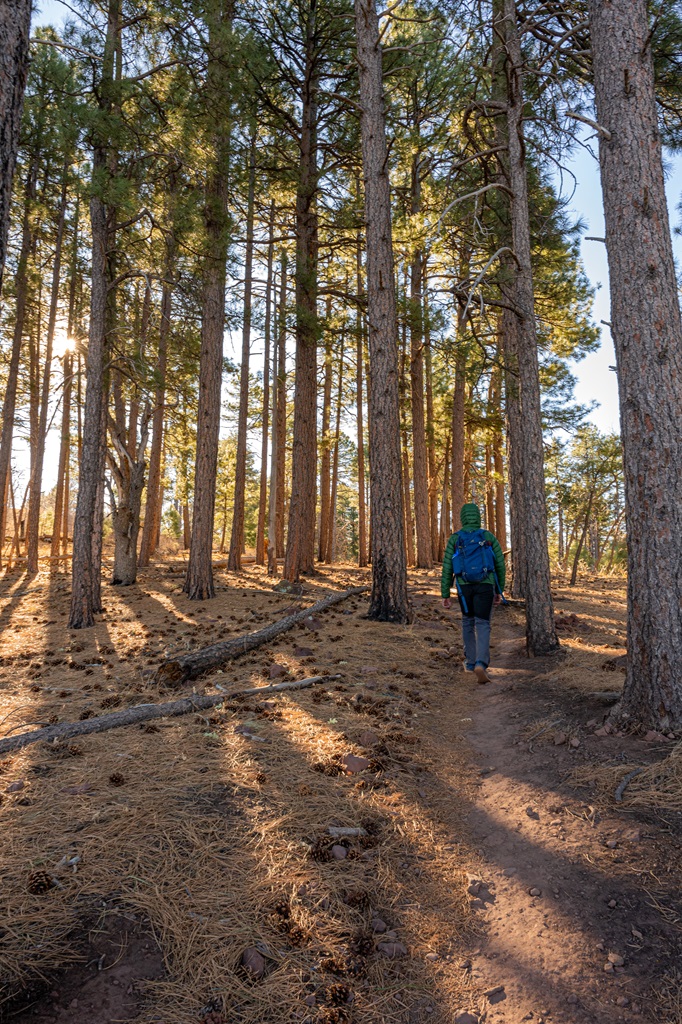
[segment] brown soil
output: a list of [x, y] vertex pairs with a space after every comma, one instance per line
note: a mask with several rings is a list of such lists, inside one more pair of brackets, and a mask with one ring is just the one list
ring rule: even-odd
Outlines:
[[[501, 610], [494, 627], [493, 683], [482, 687], [461, 670], [461, 649], [451, 616], [439, 607], [436, 571], [411, 576], [417, 620], [404, 628], [364, 620], [365, 599], [353, 599], [324, 614], [313, 631], [302, 627], [194, 685], [200, 692], [267, 682], [278, 664], [291, 676], [341, 675], [313, 689], [283, 694], [271, 703], [228, 700], [214, 712], [95, 736], [55, 749], [36, 744], [0, 764], [2, 909], [0, 935], [1, 1018], [18, 1022], [107, 1024], [128, 1019], [159, 1024], [353, 1021], [357, 1024], [451, 1024], [465, 1010], [489, 1024], [593, 1024], [624, 1020], [680, 1024], [679, 947], [682, 814], [615, 805], [608, 790], [589, 788], [590, 772], [661, 759], [673, 744], [619, 736], [594, 737], [610, 706], [589, 693], [617, 689], [623, 677], [607, 664], [624, 651], [623, 586], [599, 581], [556, 590], [565, 659], [530, 663], [523, 655], [520, 610]], [[263, 571], [253, 566], [236, 578], [222, 574], [217, 599], [199, 606], [180, 594], [181, 563], [146, 569], [137, 587], [108, 589], [104, 619], [92, 630], [67, 634], [68, 579], [7, 576], [1, 581], [0, 732], [170, 697], [149, 679], [163, 656], [253, 630], [282, 616], [296, 599], [275, 594]], [[331, 590], [365, 581], [368, 574], [347, 567], [321, 572], [305, 584], [304, 606]], [[326, 832], [329, 826], [365, 827], [370, 836], [335, 843]], [[253, 979], [239, 963], [249, 947], [262, 956], [263, 974]], [[346, 753], [368, 758], [370, 766], [351, 776], [338, 767]], [[37, 871], [48, 875], [48, 890], [33, 893]], [[372, 931], [380, 918], [388, 932]]]

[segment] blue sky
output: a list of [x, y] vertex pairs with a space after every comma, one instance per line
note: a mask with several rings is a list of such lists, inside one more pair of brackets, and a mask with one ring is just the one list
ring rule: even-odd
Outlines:
[[[582, 244], [582, 257], [587, 275], [594, 285], [598, 286], [594, 306], [594, 318], [596, 323], [610, 320], [609, 281], [605, 244], [599, 242], [585, 241], [585, 236], [604, 237], [604, 222], [598, 161], [581, 147], [568, 164], [577, 181], [569, 209], [585, 223]], [[578, 380], [575, 396], [580, 403], [596, 400], [599, 404], [590, 417], [602, 431], [619, 431], [618, 402], [616, 375], [607, 368], [615, 363], [615, 357], [609, 329], [601, 326], [601, 348], [575, 365], [574, 370]], [[678, 227], [682, 219], [678, 208], [682, 195], [682, 155], [675, 157], [668, 155], [666, 159], [667, 180], [666, 185], [672, 228]], [[682, 236], [674, 233], [673, 244], [678, 265], [682, 267]]]

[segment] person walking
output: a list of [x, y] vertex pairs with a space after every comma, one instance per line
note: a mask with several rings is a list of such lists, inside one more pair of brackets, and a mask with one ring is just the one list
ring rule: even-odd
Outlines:
[[494, 534], [481, 528], [480, 508], [472, 502], [462, 506], [460, 514], [461, 529], [449, 537], [445, 550], [441, 580], [441, 593], [444, 608], [449, 609], [451, 605], [450, 593], [454, 582], [462, 614], [462, 628], [466, 669], [474, 673], [479, 683], [484, 684], [491, 681], [487, 671], [490, 661], [491, 618], [493, 606], [502, 600], [506, 577], [506, 567], [502, 549]]

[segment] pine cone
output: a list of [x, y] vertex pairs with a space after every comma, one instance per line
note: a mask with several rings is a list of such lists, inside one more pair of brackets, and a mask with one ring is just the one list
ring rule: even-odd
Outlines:
[[110, 784], [117, 787], [123, 786], [126, 782], [126, 778], [119, 772], [115, 772], [110, 775], [109, 780]]
[[293, 945], [298, 946], [302, 945], [308, 940], [309, 936], [307, 932], [298, 925], [292, 925], [287, 930], [289, 940]]
[[349, 1002], [351, 995], [351, 991], [348, 985], [344, 983], [338, 982], [329, 986], [325, 992], [325, 998], [328, 1003], [333, 1006], [343, 1006]]
[[83, 748], [79, 745], [74, 743], [68, 745], [67, 750], [68, 755], [76, 757], [79, 756], [83, 756]]
[[332, 855], [330, 851], [330, 844], [328, 840], [317, 838], [310, 848], [309, 854], [310, 858], [322, 863], [328, 862], [332, 859]]
[[274, 913], [282, 918], [287, 919], [290, 917], [290, 901], [285, 897], [280, 897], [275, 903], [273, 909]]
[[352, 953], [364, 957], [370, 955], [374, 950], [374, 943], [373, 936], [366, 932], [357, 932], [351, 939], [349, 943], [349, 947]]
[[51, 875], [42, 870], [35, 870], [29, 875], [27, 885], [29, 893], [36, 895], [40, 895], [44, 894], [54, 887], [54, 881]]

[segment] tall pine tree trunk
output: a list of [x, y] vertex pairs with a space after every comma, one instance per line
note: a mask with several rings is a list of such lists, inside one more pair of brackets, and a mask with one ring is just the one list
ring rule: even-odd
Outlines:
[[[0, 5], [0, 290], [4, 271], [12, 194], [12, 187], [21, 123], [24, 94], [29, 64], [29, 44], [31, 13], [31, 0], [4, 0]], [[4, 502], [6, 475], [1, 493]]]
[[664, 184], [661, 143], [658, 129], [650, 30], [646, 0], [589, 1], [597, 119], [602, 127], [599, 145], [610, 282], [612, 334], [616, 352], [624, 456], [628, 565], [628, 663], [622, 703], [623, 714], [635, 721], [661, 728], [682, 726], [682, 431], [682, 326]]
[[236, 462], [232, 523], [230, 545], [228, 556], [228, 571], [241, 571], [241, 559], [244, 543], [245, 493], [246, 483], [247, 443], [249, 401], [249, 379], [252, 308], [254, 222], [255, 177], [255, 138], [252, 137], [250, 147], [248, 185], [243, 313], [242, 350], [240, 373], [240, 395], [238, 417]]
[[331, 485], [325, 553], [324, 560], [331, 565], [335, 561], [336, 513], [339, 472], [340, 439], [343, 387], [344, 357], [344, 338], [342, 334], [339, 358], [336, 413], [332, 469], [331, 474]]
[[204, 600], [215, 596], [212, 562], [218, 446], [220, 427], [228, 221], [227, 203], [230, 139], [225, 123], [230, 107], [229, 41], [232, 15], [231, 0], [214, 0], [208, 13], [209, 31], [209, 55], [205, 98], [212, 137], [213, 163], [208, 176], [205, 207], [206, 243], [203, 277], [201, 344], [193, 516], [188, 569], [183, 589], [191, 600]]
[[[272, 428], [270, 463], [270, 482], [268, 506], [267, 572], [269, 576], [277, 576], [277, 517], [278, 469], [278, 364], [278, 344], [273, 338], [272, 377], [272, 414], [271, 418]], [[285, 265], [283, 260], [282, 265], [282, 279], [285, 275]]]
[[499, 17], [495, 17], [494, 30], [504, 41], [506, 62], [508, 171], [511, 194], [510, 208], [511, 236], [515, 259], [513, 287], [514, 314], [516, 318], [514, 369], [518, 372], [519, 395], [524, 430], [515, 440], [523, 472], [523, 527], [525, 562], [526, 637], [528, 652], [533, 655], [547, 655], [558, 649], [551, 592], [543, 459], [543, 442], [537, 335], [535, 321], [526, 158], [523, 136], [523, 65], [515, 0], [498, 0]]
[[[451, 426], [452, 434], [451, 457], [451, 510], [453, 527], [453, 532], [457, 531], [460, 525], [459, 518], [460, 511], [465, 499], [464, 472], [465, 450], [465, 407], [466, 385], [466, 354], [462, 343], [460, 329], [458, 329], [458, 344], [455, 367], [455, 383], [453, 393], [452, 419]], [[461, 309], [459, 319], [462, 314]]]
[[331, 486], [331, 440], [330, 435], [332, 380], [332, 351], [330, 318], [331, 314], [331, 294], [327, 301], [327, 324], [325, 340], [324, 371], [322, 415], [320, 446], [321, 450], [320, 465], [320, 517], [318, 555], [318, 559], [321, 563], [327, 560], [327, 545], [329, 530], [330, 490]]
[[286, 580], [297, 580], [300, 574], [313, 572], [314, 566], [317, 460], [317, 354], [318, 332], [317, 310], [318, 236], [317, 195], [318, 180], [317, 125], [317, 94], [318, 88], [315, 49], [317, 45], [317, 0], [309, 0], [302, 95], [301, 149], [296, 204], [296, 358], [291, 490], [284, 572]]
[[79, 485], [74, 527], [72, 567], [72, 587], [69, 628], [86, 628], [94, 625], [94, 616], [101, 608], [101, 555], [104, 489], [104, 455], [106, 446], [108, 331], [112, 326], [112, 317], [116, 224], [116, 208], [107, 206], [102, 196], [103, 185], [115, 174], [117, 153], [108, 137], [108, 121], [114, 109], [115, 56], [120, 43], [120, 0], [110, 0], [99, 91], [100, 111], [104, 117], [98, 133], [93, 156], [93, 192], [90, 202], [92, 249], [90, 317], [82, 448], [79, 454]]
[[152, 419], [152, 429], [144, 520], [138, 560], [138, 567], [147, 566], [157, 547], [160, 530], [162, 507], [162, 456], [164, 433], [165, 396], [168, 355], [168, 346], [171, 324], [173, 288], [173, 277], [175, 270], [176, 246], [172, 232], [166, 239], [166, 251], [162, 290], [157, 359], [155, 371], [156, 381]]
[[27, 174], [23, 204], [22, 238], [15, 279], [15, 299], [13, 339], [2, 411], [2, 435], [0, 441], [0, 565], [5, 541], [8, 486], [11, 474], [11, 461], [19, 371], [28, 293], [28, 263], [33, 244], [32, 215], [32, 206], [35, 199], [39, 159], [39, 153], [35, 151]]
[[275, 203], [273, 198], [271, 202], [269, 221], [269, 237], [267, 263], [265, 307], [263, 377], [263, 398], [261, 418], [261, 460], [258, 522], [257, 526], [255, 559], [257, 564], [261, 565], [265, 564], [265, 538], [267, 515], [268, 439], [269, 433], [270, 399], [270, 355], [272, 331], [272, 307]]
[[368, 616], [373, 619], [406, 622], [412, 617], [407, 588], [401, 471], [397, 317], [392, 239], [391, 209], [382, 79], [382, 56], [375, 0], [355, 0], [355, 13], [359, 74], [366, 233], [368, 322], [370, 363], [369, 402], [372, 591]]
[[432, 561], [438, 561], [440, 548], [439, 499], [439, 477], [436, 465], [435, 432], [432, 369], [432, 358], [431, 335], [428, 310], [426, 276], [424, 276], [424, 363], [426, 383], [426, 430], [428, 477], [429, 516], [431, 536], [431, 551]]
[[30, 481], [27, 532], [27, 573], [36, 575], [39, 565], [39, 536], [42, 482], [45, 447], [48, 425], [48, 410], [50, 398], [53, 346], [60, 285], [61, 261], [67, 202], [68, 159], [63, 169], [62, 187], [52, 268], [51, 294], [46, 337], [45, 358], [35, 463]]
[[[423, 254], [419, 249], [414, 253], [410, 268], [410, 382], [411, 404], [414, 503], [416, 538], [416, 567], [421, 568], [431, 568], [433, 563], [431, 547], [431, 532], [429, 518], [428, 471], [424, 411], [423, 300]], [[411, 172], [411, 211], [413, 216], [419, 215], [421, 208], [421, 162], [418, 153], [413, 158]]]
[[284, 536], [285, 516], [286, 436], [287, 430], [287, 395], [286, 346], [287, 324], [286, 318], [287, 310], [287, 259], [285, 251], [281, 256], [279, 319], [276, 388], [276, 483], [275, 508], [276, 558], [284, 558], [285, 550]]
[[[361, 305], [358, 301], [356, 317], [356, 424], [358, 480], [358, 566], [363, 567], [368, 565], [367, 520], [365, 490], [366, 485], [365, 460], [364, 413], [363, 404], [363, 370], [365, 327], [365, 319]], [[356, 254], [356, 283], [358, 300], [362, 296], [363, 286], [361, 246], [361, 237], [358, 235]]]

